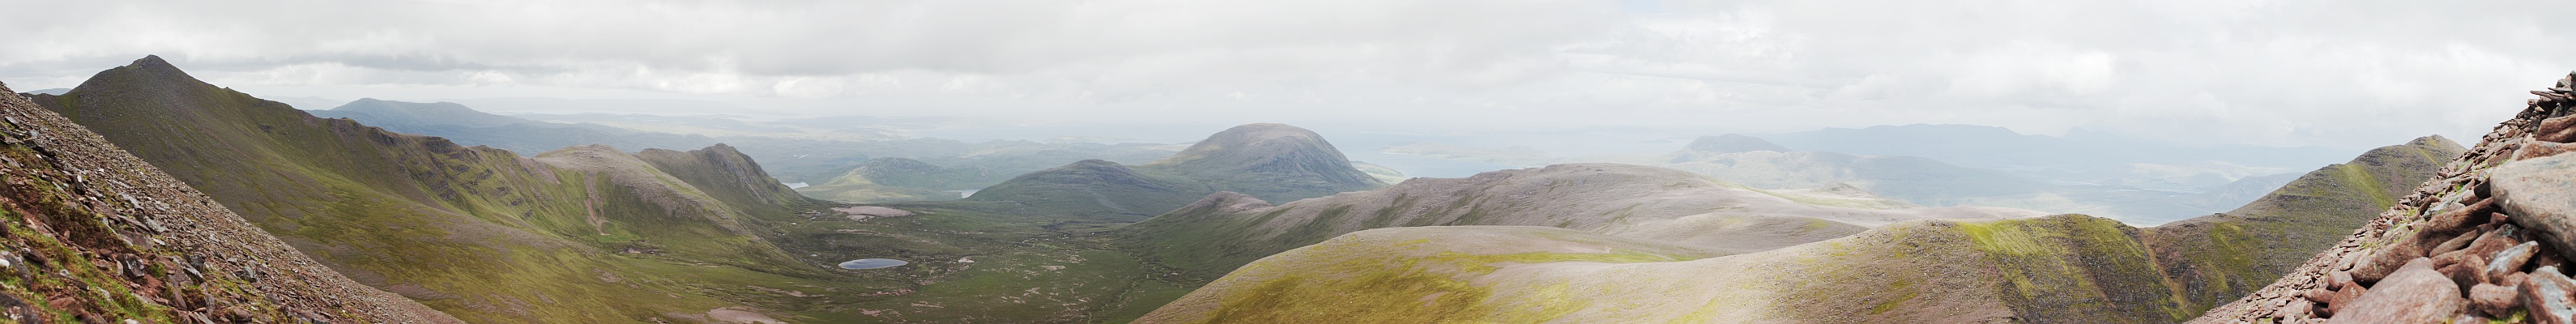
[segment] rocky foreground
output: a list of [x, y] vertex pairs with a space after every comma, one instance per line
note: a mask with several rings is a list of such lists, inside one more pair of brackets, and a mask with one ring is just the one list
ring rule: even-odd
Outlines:
[[2576, 280], [2569, 279], [2569, 251], [2576, 251], [2576, 173], [2576, 149], [2576, 105], [2576, 72], [2546, 90], [2536, 92], [2525, 111], [2500, 125], [2471, 150], [2446, 166], [2438, 178], [2426, 183], [2368, 225], [2282, 279], [2248, 297], [2219, 308], [2194, 321], [2203, 323], [2468, 323], [2501, 322], [2576, 323]]
[[459, 322], [454, 318], [397, 295], [361, 285], [311, 259], [200, 193], [80, 126], [43, 109], [0, 84], [0, 316], [3, 323], [430, 323]]

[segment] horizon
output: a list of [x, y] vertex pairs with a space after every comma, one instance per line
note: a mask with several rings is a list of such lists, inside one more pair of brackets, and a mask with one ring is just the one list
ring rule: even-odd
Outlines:
[[[2564, 31], [2542, 27], [2549, 4], [2458, 6], [2276, 2], [2239, 4], [2076, 2], [2012, 6], [1905, 5], [1906, 10], [1846, 12], [1826, 3], [1753, 1], [1728, 3], [1634, 0], [1501, 4], [1434, 2], [1175, 4], [1110, 3], [1022, 8], [998, 3], [900, 2], [822, 6], [677, 2], [641, 6], [471, 1], [346, 3], [68, 4], [60, 10], [96, 13], [76, 20], [31, 10], [6, 15], [20, 42], [64, 45], [0, 56], [0, 78], [29, 89], [70, 88], [91, 72], [148, 54], [162, 55], [210, 81], [260, 96], [417, 101], [498, 98], [691, 100], [724, 104], [628, 113], [955, 117], [1184, 125], [1278, 122], [1331, 128], [1379, 123], [1445, 132], [1602, 127], [1684, 128], [1717, 133], [1774, 133], [1877, 125], [1962, 124], [2004, 127], [2023, 134], [2063, 135], [2074, 127], [2159, 144], [2369, 148], [2431, 134], [2467, 139], [2486, 131], [2526, 94], [2509, 91], [2576, 66], [2572, 50], [2527, 44]], [[241, 20], [199, 13], [260, 12], [261, 20]], [[1297, 18], [1317, 15], [1346, 17], [1329, 23]], [[595, 107], [555, 107], [567, 111], [619, 112]]]

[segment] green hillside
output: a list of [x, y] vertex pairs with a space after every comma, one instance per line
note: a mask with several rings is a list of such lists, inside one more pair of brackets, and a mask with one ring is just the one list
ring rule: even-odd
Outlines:
[[1168, 158], [1132, 167], [1102, 160], [1086, 160], [1062, 167], [1025, 174], [983, 189], [964, 200], [979, 201], [1011, 201], [1104, 219], [1136, 221], [1176, 209], [1209, 194], [1222, 191], [1238, 192], [1269, 201], [1288, 201], [1377, 188], [1388, 185], [1366, 171], [1361, 171], [1320, 135], [1304, 129], [1278, 124], [1247, 124], [1217, 133]]
[[718, 147], [694, 155], [647, 153], [645, 159], [603, 148], [574, 148], [529, 158], [498, 149], [459, 146], [444, 139], [393, 133], [347, 120], [317, 118], [287, 106], [201, 82], [154, 56], [99, 73], [67, 94], [34, 98], [38, 103], [94, 131], [173, 175], [333, 268], [371, 286], [399, 293], [469, 321], [588, 323], [689, 319], [723, 307], [769, 308], [777, 305], [747, 282], [771, 287], [822, 282], [835, 274], [790, 257], [756, 234], [763, 225], [795, 217], [783, 211], [815, 206], [815, 201], [780, 196], [782, 189], [732, 184], [763, 176], [747, 160]]

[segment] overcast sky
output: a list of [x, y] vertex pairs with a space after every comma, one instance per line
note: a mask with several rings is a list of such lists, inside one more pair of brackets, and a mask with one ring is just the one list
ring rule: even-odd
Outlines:
[[2079, 126], [2151, 141], [2361, 147], [2393, 144], [2428, 133], [2469, 141], [2522, 106], [2523, 99], [2576, 67], [2576, 29], [2566, 19], [2576, 2], [2562, 1], [1965, 0], [1539, 1], [1488, 0], [1086, 1], [932, 0], [803, 2], [503, 1], [45, 1], [9, 4], [0, 14], [0, 80], [21, 91], [72, 86], [98, 70], [156, 53], [210, 82], [265, 96], [410, 99], [539, 96], [578, 98], [686, 98], [742, 103], [728, 112], [819, 115], [1008, 116], [1070, 120], [1152, 119], [1170, 123], [1365, 121], [1430, 128], [1689, 127], [1750, 132], [1915, 123], [1978, 123], [2049, 135]]

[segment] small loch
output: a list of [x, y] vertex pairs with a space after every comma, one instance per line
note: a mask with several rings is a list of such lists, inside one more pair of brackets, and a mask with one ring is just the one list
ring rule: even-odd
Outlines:
[[876, 258], [871, 258], [867, 259], [860, 259], [843, 262], [837, 265], [844, 269], [872, 269], [885, 268], [899, 266], [908, 264], [909, 262], [900, 260]]

